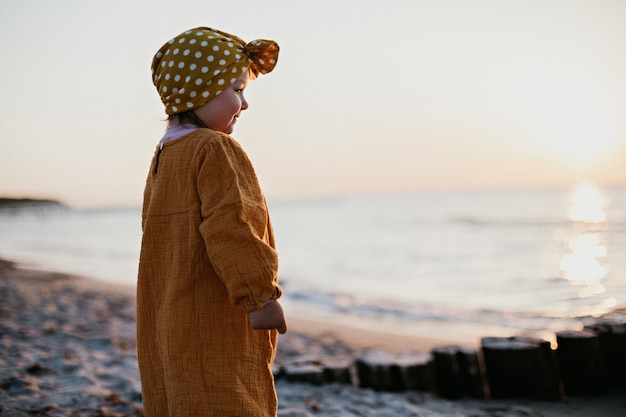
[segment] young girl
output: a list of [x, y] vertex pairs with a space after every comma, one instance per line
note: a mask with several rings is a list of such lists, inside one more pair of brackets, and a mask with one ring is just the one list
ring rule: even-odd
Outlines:
[[286, 325], [282, 308], [277, 300], [282, 293], [277, 278], [278, 261], [267, 206], [252, 166], [241, 146], [230, 136], [238, 117], [248, 106], [243, 94], [249, 80], [272, 71], [278, 58], [279, 47], [274, 41], [258, 40], [246, 43], [237, 37], [214, 29], [200, 27], [185, 32], [166, 43], [156, 54], [152, 63], [152, 77], [169, 117], [168, 128], [154, 155], [146, 183], [142, 216], [143, 233], [137, 287], [137, 340], [145, 416], [247, 416], [274, 417], [278, 411], [271, 365], [276, 351], [277, 332], [285, 333]]

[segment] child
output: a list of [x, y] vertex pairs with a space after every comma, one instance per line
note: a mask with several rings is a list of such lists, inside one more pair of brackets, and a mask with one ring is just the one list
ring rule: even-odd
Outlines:
[[168, 128], [154, 155], [146, 183], [142, 216], [143, 233], [137, 287], [137, 344], [145, 416], [246, 416], [275, 417], [278, 410], [272, 370], [278, 333], [286, 332], [286, 322], [278, 299], [282, 292], [277, 280], [278, 261], [267, 207], [252, 166], [241, 146], [229, 136], [238, 117], [249, 106], [242, 94], [249, 80], [272, 71], [278, 58], [279, 47], [274, 41], [258, 40], [247, 44], [235, 36], [205, 26], [184, 32], [167, 43], [156, 53], [152, 63], [152, 76], [169, 118]]

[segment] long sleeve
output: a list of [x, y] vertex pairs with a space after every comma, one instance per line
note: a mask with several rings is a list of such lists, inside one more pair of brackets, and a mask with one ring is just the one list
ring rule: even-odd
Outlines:
[[208, 256], [218, 275], [228, 290], [230, 301], [233, 306], [245, 312], [260, 309], [266, 300], [279, 298], [281, 290], [277, 282], [278, 264], [278, 256], [275, 250], [267, 206], [252, 165], [242, 148], [231, 138], [225, 136], [221, 140], [212, 142], [201, 163], [198, 178], [198, 192], [201, 203], [201, 220], [200, 231], [204, 240]]

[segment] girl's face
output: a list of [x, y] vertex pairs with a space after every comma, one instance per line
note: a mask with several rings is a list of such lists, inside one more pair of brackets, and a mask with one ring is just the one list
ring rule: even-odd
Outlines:
[[243, 75], [216, 97], [195, 110], [196, 114], [205, 125], [210, 129], [228, 134], [232, 133], [237, 119], [242, 111], [248, 108], [248, 104], [244, 97], [243, 93], [248, 83], [249, 79], [248, 70]]

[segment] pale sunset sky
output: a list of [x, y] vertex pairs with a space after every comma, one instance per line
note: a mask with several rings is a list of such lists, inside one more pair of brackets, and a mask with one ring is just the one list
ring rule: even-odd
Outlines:
[[240, 119], [233, 135], [244, 146], [253, 162], [268, 198], [300, 197], [417, 190], [572, 186], [585, 178], [601, 185], [626, 183], [626, 1], [620, 0], [391, 0], [387, 1], [351, 0], [180, 1], [0, 0], [0, 115], [3, 129], [0, 141], [0, 196], [54, 198], [76, 207], [139, 205], [151, 156], [165, 128], [163, 107], [149, 77], [152, 56], [163, 43], [181, 32], [197, 26], [214, 27], [250, 40], [257, 38], [275, 39], [282, 48], [275, 71], [252, 82], [245, 93], [251, 106]]

